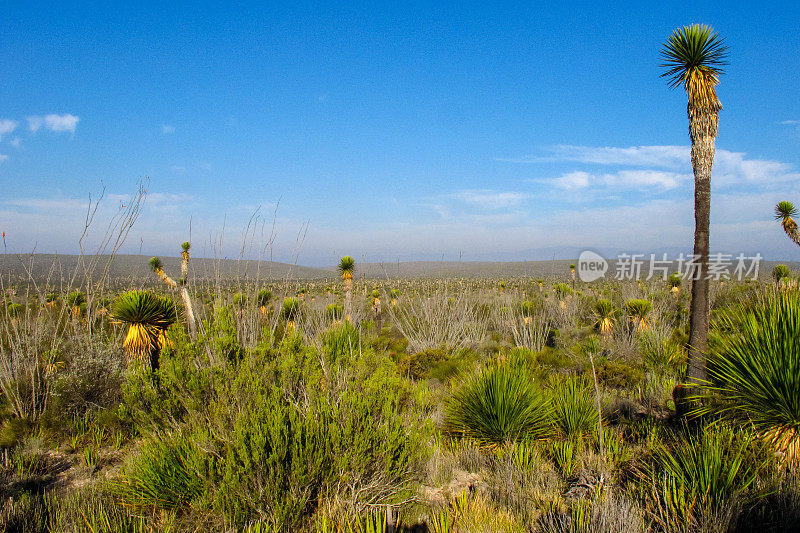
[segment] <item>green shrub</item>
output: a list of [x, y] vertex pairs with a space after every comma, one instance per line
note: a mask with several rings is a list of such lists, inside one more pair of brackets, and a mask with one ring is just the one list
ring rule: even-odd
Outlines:
[[175, 509], [189, 505], [203, 494], [203, 483], [196, 473], [196, 469], [193, 463], [196, 453], [196, 446], [180, 432], [165, 438], [152, 438], [142, 443], [136, 455], [129, 459], [121, 472], [120, 481], [114, 486], [126, 505], [139, 508], [153, 507], [163, 509]]
[[[239, 529], [257, 520], [268, 523], [279, 530], [295, 530], [313, 514], [319, 502], [328, 497], [349, 498], [358, 505], [390, 502], [407, 497], [421, 460], [421, 425], [409, 410], [410, 392], [391, 361], [374, 355], [367, 347], [344, 356], [341, 352], [322, 356], [300, 343], [301, 335], [285, 339], [277, 353], [269, 350], [248, 352], [239, 360], [207, 369], [172, 357], [159, 371], [159, 380], [133, 408], [142, 428], [150, 432], [167, 426], [180, 429], [150, 434], [141, 455], [126, 466], [123, 477], [127, 485], [119, 490], [131, 505], [147, 505], [186, 512], [188, 507], [223, 517], [225, 523]], [[341, 338], [356, 331], [345, 324], [330, 336], [328, 346], [343, 346]], [[335, 358], [337, 365], [328, 364], [327, 357]]]
[[349, 321], [335, 326], [323, 334], [323, 352], [328, 362], [332, 364], [351, 361], [361, 350], [361, 334]]
[[619, 389], [629, 388], [635, 388], [640, 384], [644, 377], [642, 370], [628, 364], [609, 360], [605, 358], [600, 358], [597, 362], [596, 366], [597, 378], [600, 383], [607, 387]]
[[548, 433], [550, 426], [551, 407], [546, 396], [527, 373], [521, 372], [506, 363], [492, 363], [464, 383], [449, 400], [446, 411], [446, 429], [451, 435], [469, 438], [483, 445], [498, 446], [510, 441], [541, 438]]

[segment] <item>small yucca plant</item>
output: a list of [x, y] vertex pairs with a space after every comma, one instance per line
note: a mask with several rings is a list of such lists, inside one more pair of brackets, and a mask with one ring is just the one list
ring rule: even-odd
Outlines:
[[355, 271], [355, 263], [354, 259], [350, 256], [345, 256], [341, 258], [341, 259], [337, 267], [338, 272], [342, 275], [342, 279], [345, 280], [352, 279]]
[[281, 309], [281, 317], [289, 321], [294, 322], [300, 314], [301, 308], [301, 301], [297, 298], [292, 297], [288, 297], [284, 299]]
[[471, 439], [483, 446], [498, 447], [507, 442], [546, 437], [552, 427], [550, 422], [552, 410], [548, 398], [527, 373], [509, 364], [493, 363], [464, 383], [456, 392], [448, 403], [446, 411], [446, 429], [452, 435]]
[[788, 266], [783, 264], [779, 264], [774, 267], [772, 275], [774, 279], [776, 284], [780, 284], [783, 280], [789, 280], [791, 277], [791, 271]]
[[267, 306], [269, 305], [272, 298], [272, 292], [265, 288], [260, 290], [257, 294], [256, 301], [259, 308], [262, 314], [267, 314]]
[[173, 301], [167, 297], [160, 297], [150, 292], [134, 290], [124, 293], [117, 298], [112, 307], [111, 318], [117, 322], [127, 324], [129, 328], [122, 347], [132, 358], [139, 359], [149, 358], [153, 368], [157, 368], [157, 358], [164, 341], [164, 333], [178, 318], [177, 309]]
[[595, 312], [598, 320], [595, 323], [595, 327], [602, 335], [610, 335], [613, 331], [614, 325], [613, 318], [614, 320], [615, 311], [612, 302], [606, 299], [600, 299], [595, 306]]
[[631, 299], [626, 304], [626, 309], [636, 331], [644, 331], [649, 329], [650, 325], [647, 320], [647, 317], [652, 310], [652, 303], [645, 299]]
[[681, 276], [677, 271], [668, 277], [667, 281], [668, 287], [669, 285], [671, 293], [679, 293], [682, 282]]

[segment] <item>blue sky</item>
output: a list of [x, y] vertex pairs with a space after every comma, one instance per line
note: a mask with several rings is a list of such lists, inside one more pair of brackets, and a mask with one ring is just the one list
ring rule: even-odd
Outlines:
[[611, 7], [593, 2], [545, 4], [455, 3], [352, 4], [274, 3], [236, 8], [183, 3], [51, 5], [4, 1], [0, 6], [0, 63], [4, 71], [0, 91], [0, 222], [8, 251], [76, 252], [88, 196], [107, 188], [91, 236], [100, 241], [106, 224], [143, 177], [149, 176], [148, 199], [124, 251], [173, 255], [190, 230], [197, 254], [237, 256], [243, 228], [257, 208], [269, 227], [278, 201], [274, 258], [327, 266], [346, 253], [365, 261], [425, 259], [536, 259], [552, 250], [587, 247], [620, 250], [690, 249], [693, 223], [685, 93], [669, 89], [660, 75], [658, 48], [676, 26], [696, 22], [709, 23], [727, 39], [731, 62], [717, 92], [723, 102], [712, 201], [712, 249], [761, 252], [772, 257], [800, 260], [800, 253], [771, 219], [772, 206], [783, 198], [800, 202], [800, 112], [796, 72], [800, 71], [797, 4], [663, 2]]

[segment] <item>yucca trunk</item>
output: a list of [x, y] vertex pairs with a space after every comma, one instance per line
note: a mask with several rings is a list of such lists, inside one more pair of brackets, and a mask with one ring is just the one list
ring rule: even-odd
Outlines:
[[709, 282], [707, 278], [709, 254], [709, 243], [711, 200], [710, 182], [715, 153], [715, 139], [718, 129], [718, 117], [721, 106], [716, 102], [696, 103], [690, 100], [688, 107], [688, 115], [690, 123], [691, 158], [695, 180], [695, 197], [694, 202], [695, 214], [694, 254], [700, 269], [691, 286], [691, 298], [689, 332], [687, 378], [688, 394], [693, 396], [707, 379], [706, 357], [705, 353], [707, 346], [709, 318]]
[[349, 322], [351, 318], [352, 310], [352, 275], [348, 272], [343, 273], [343, 286], [345, 293], [345, 299], [344, 310], [345, 320]]
[[798, 225], [791, 217], [787, 217], [782, 221], [782, 226], [785, 232], [790, 239], [797, 244], [800, 245], [800, 232], [798, 229]]
[[196, 322], [191, 297], [189, 293], [188, 266], [190, 256], [188, 251], [183, 251], [181, 255], [181, 275], [182, 283], [180, 291], [186, 312], [187, 322], [191, 339], [195, 341], [197, 330]]

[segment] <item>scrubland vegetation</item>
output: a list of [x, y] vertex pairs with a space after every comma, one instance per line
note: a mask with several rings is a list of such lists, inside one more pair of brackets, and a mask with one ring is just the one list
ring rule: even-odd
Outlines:
[[[185, 285], [198, 324], [193, 335], [178, 291], [154, 277], [153, 286], [137, 292], [108, 290], [96, 293], [32, 283], [4, 288], [0, 346], [1, 417], [0, 522], [7, 531], [424, 531], [791, 531], [800, 526], [797, 439], [800, 421], [800, 295], [783, 274], [779, 282], [716, 283], [711, 286], [712, 326], [708, 350], [710, 383], [688, 418], [674, 416], [673, 390], [685, 372], [689, 292], [676, 281], [573, 283], [569, 271], [560, 279], [369, 280], [346, 268], [344, 278], [321, 281], [238, 281]], [[158, 321], [136, 327], [130, 303], [141, 311], [150, 301]], [[130, 341], [138, 334], [152, 351]]]

